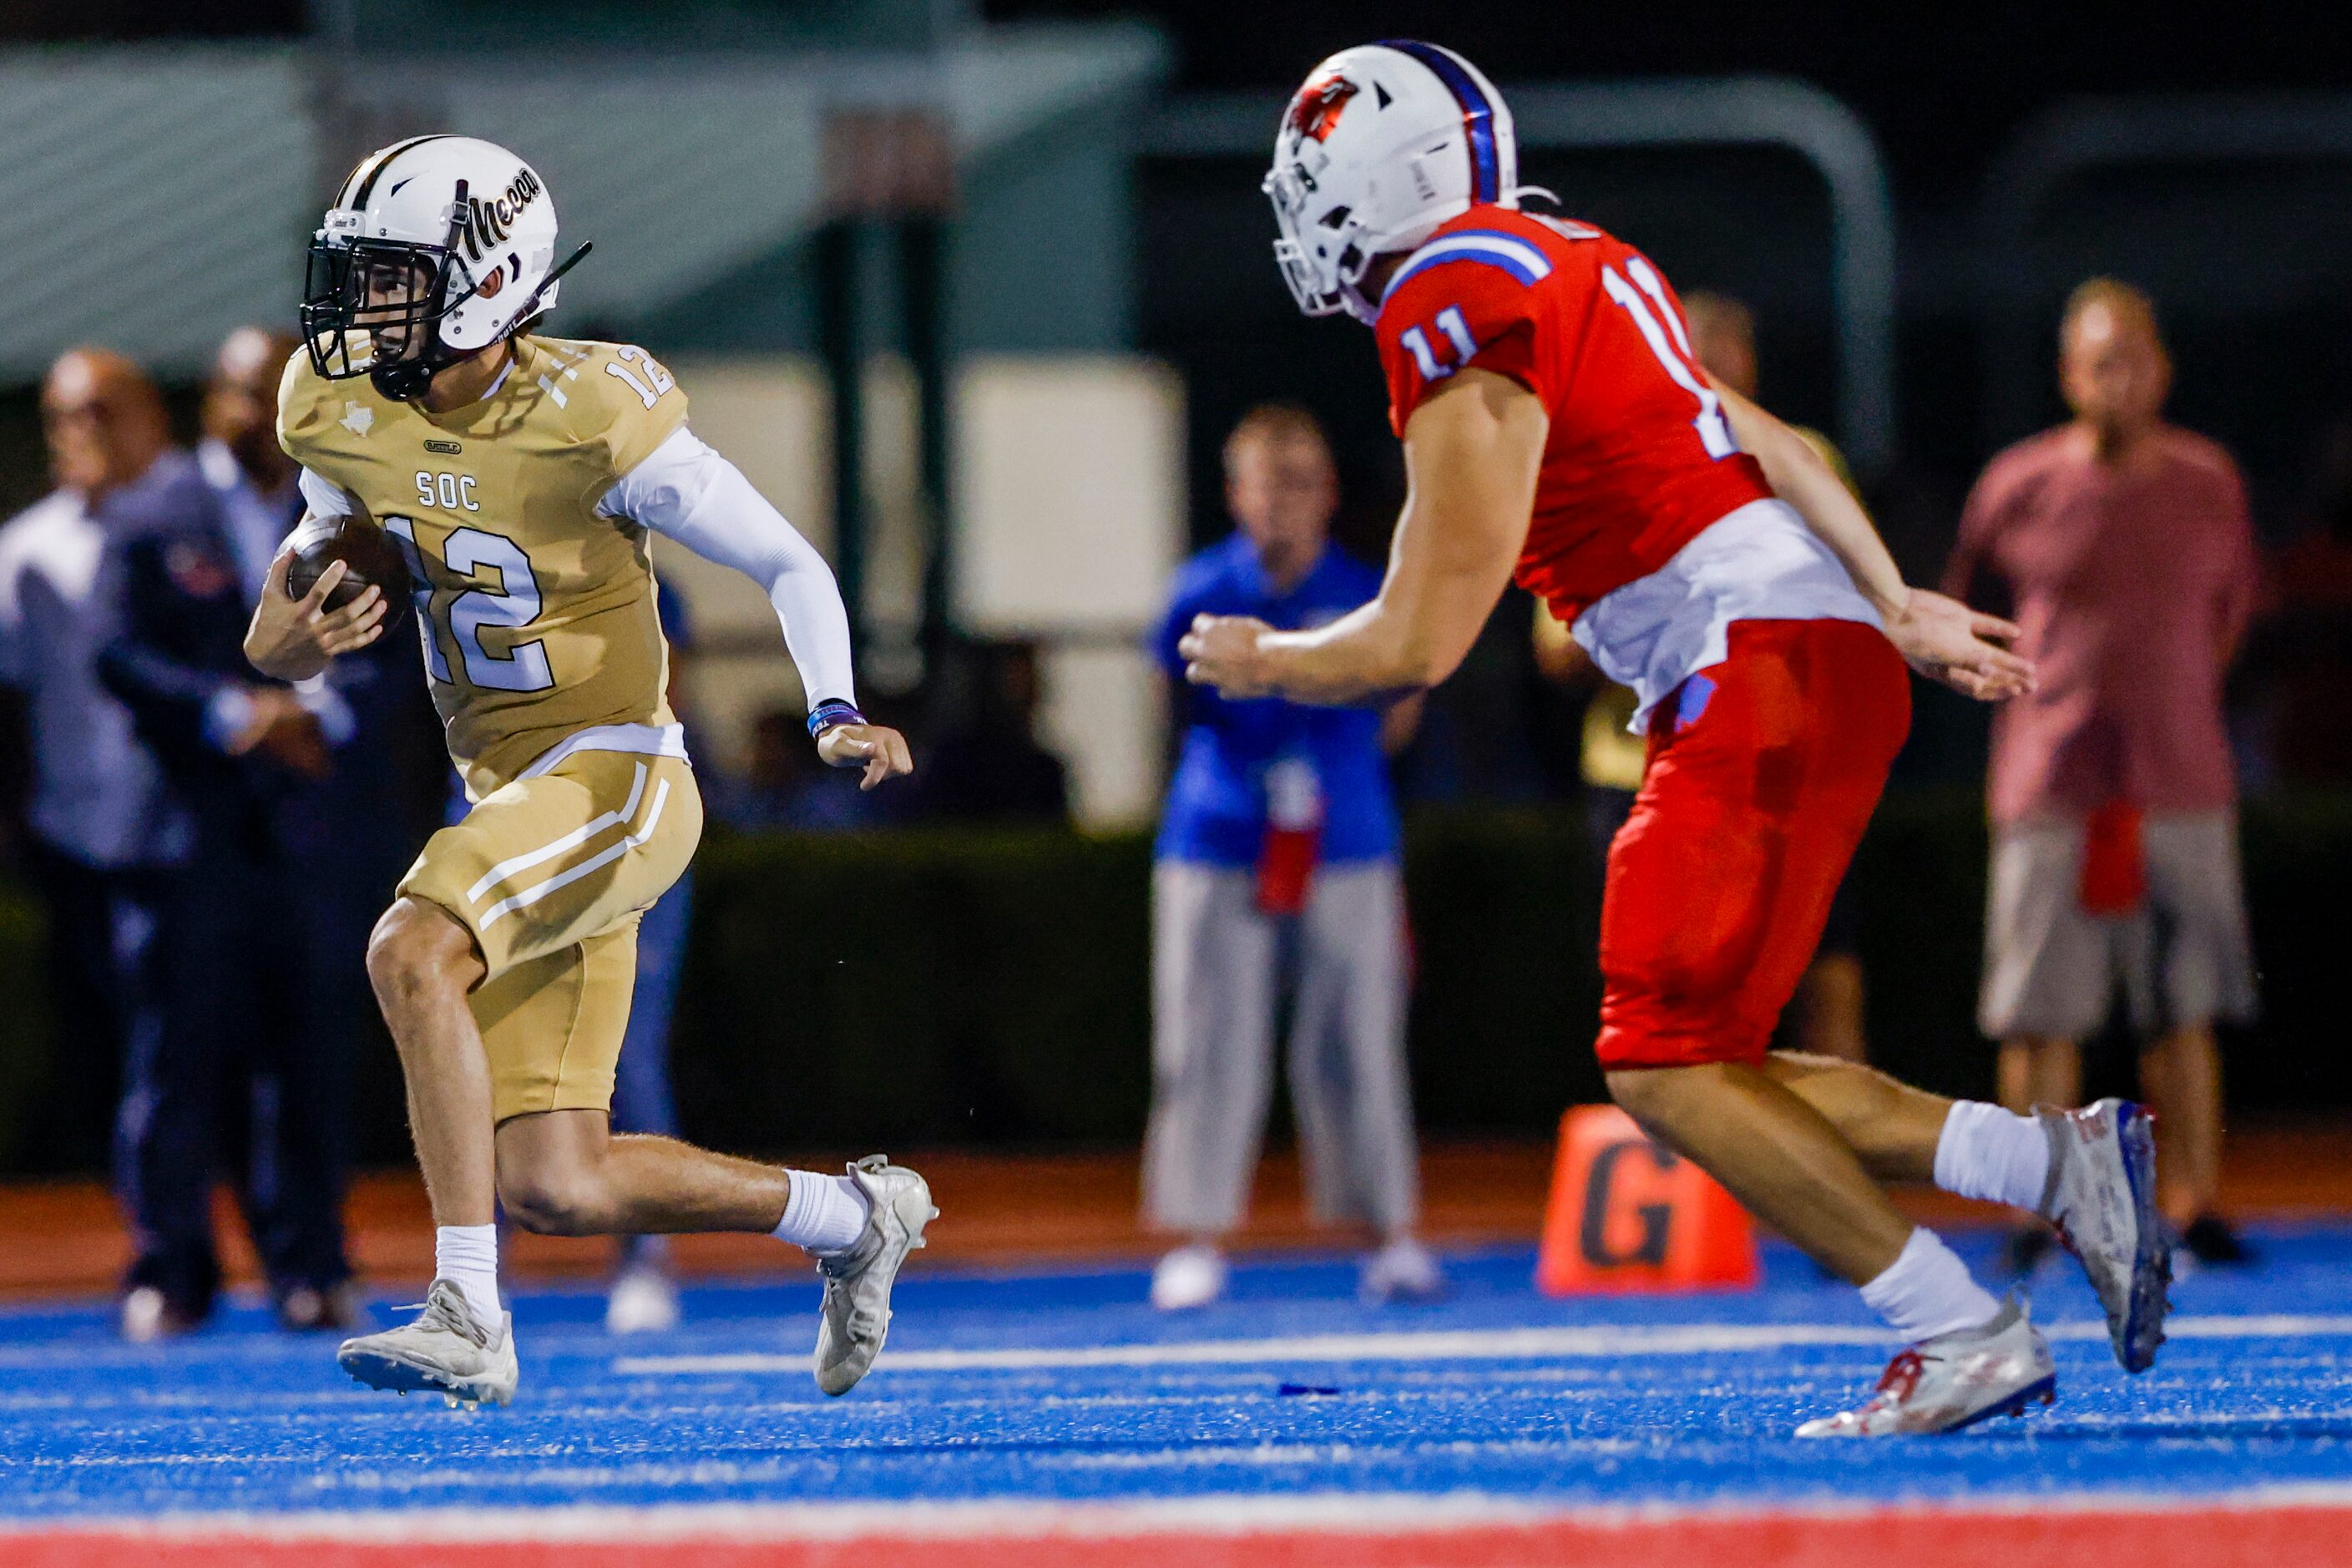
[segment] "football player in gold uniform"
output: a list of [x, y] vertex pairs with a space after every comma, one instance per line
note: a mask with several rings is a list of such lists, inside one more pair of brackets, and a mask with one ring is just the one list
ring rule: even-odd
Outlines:
[[921, 1176], [871, 1156], [838, 1177], [762, 1165], [657, 1137], [612, 1135], [606, 1116], [634, 981], [636, 919], [686, 868], [701, 829], [701, 806], [679, 727], [666, 703], [667, 659], [647, 546], [653, 531], [751, 576], [769, 591], [808, 694], [813, 740], [827, 763], [862, 768], [868, 789], [911, 769], [904, 738], [856, 711], [846, 615], [829, 568], [735, 468], [688, 431], [686, 394], [642, 349], [537, 335], [573, 257], [558, 265], [553, 203], [537, 174], [509, 151], [471, 138], [431, 135], [378, 151], [352, 171], [312, 244], [299, 352], [280, 387], [279, 440], [299, 464], [310, 515], [276, 563], [247, 637], [247, 656], [267, 674], [298, 679], [381, 635], [386, 607], [376, 586], [331, 611], [340, 562], [299, 599], [285, 587], [292, 555], [317, 529], [375, 526], [395, 541], [410, 570], [427, 676], [472, 809], [429, 841], [372, 936], [368, 970], [403, 1062], [411, 1125], [436, 1222], [436, 1278], [419, 1319], [343, 1344], [338, 1359], [362, 1384], [505, 1404], [518, 1380], [511, 1322], [498, 1296], [494, 1203], [528, 1229], [562, 1234], [770, 1231], [814, 1253], [825, 1287], [814, 1368], [821, 1387], [840, 1394], [864, 1375], [883, 1343], [892, 1279], [935, 1211]]

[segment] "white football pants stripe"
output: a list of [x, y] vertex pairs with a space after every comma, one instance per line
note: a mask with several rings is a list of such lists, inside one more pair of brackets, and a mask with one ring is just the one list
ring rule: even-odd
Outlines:
[[650, 840], [656, 828], [670, 789], [669, 782], [666, 780], [658, 782], [643, 827], [623, 838], [579, 864], [528, 889], [504, 899], [486, 910], [477, 931], [486, 931], [508, 912], [534, 903], [566, 886], [595, 871]]
[[636, 813], [648, 773], [645, 763], [637, 763], [627, 801], [617, 812], [607, 812], [543, 847], [496, 864], [466, 894], [469, 902], [478, 902], [491, 888], [513, 876], [581, 846], [606, 829], [627, 822]]

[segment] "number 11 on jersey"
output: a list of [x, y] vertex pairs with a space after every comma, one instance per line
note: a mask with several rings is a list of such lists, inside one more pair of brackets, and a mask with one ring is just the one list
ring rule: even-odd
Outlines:
[[1412, 355], [1423, 379], [1432, 382], [1448, 377], [1475, 354], [1477, 348], [1459, 305], [1449, 305], [1438, 312], [1433, 322], [1454, 348], [1454, 363], [1442, 364], [1436, 359], [1423, 328], [1417, 325], [1403, 331], [1398, 340]]
[[1740, 450], [1717, 395], [1697, 365], [1680, 317], [1666, 296], [1663, 281], [1645, 259], [1634, 255], [1626, 265], [1640, 290], [1612, 266], [1601, 267], [1601, 284], [1612, 300], [1625, 310], [1670, 379], [1697, 398], [1699, 408], [1693, 423], [1709, 457], [1718, 460]]

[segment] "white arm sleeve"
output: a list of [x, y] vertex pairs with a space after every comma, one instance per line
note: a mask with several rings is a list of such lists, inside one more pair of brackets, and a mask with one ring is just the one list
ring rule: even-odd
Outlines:
[[345, 490], [306, 468], [299, 469], [298, 482], [310, 513], [316, 518], [329, 518], [348, 515], [354, 510]]
[[735, 466], [682, 427], [615, 483], [596, 509], [601, 515], [626, 518], [714, 563], [742, 572], [762, 586], [777, 612], [810, 709], [827, 700], [855, 704], [849, 621], [834, 575], [824, 558], [751, 485]]

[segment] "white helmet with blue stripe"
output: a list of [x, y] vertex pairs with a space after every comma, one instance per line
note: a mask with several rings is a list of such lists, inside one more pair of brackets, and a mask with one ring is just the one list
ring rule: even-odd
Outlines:
[[1263, 183], [1280, 227], [1276, 257], [1302, 311], [1314, 316], [1342, 310], [1370, 321], [1378, 310], [1357, 288], [1366, 268], [1379, 255], [1415, 249], [1441, 225], [1479, 203], [1517, 205], [1517, 148], [1510, 113], [1492, 84], [1465, 58], [1433, 44], [1397, 40], [1349, 48], [1318, 65], [1285, 109], [1272, 167]]

